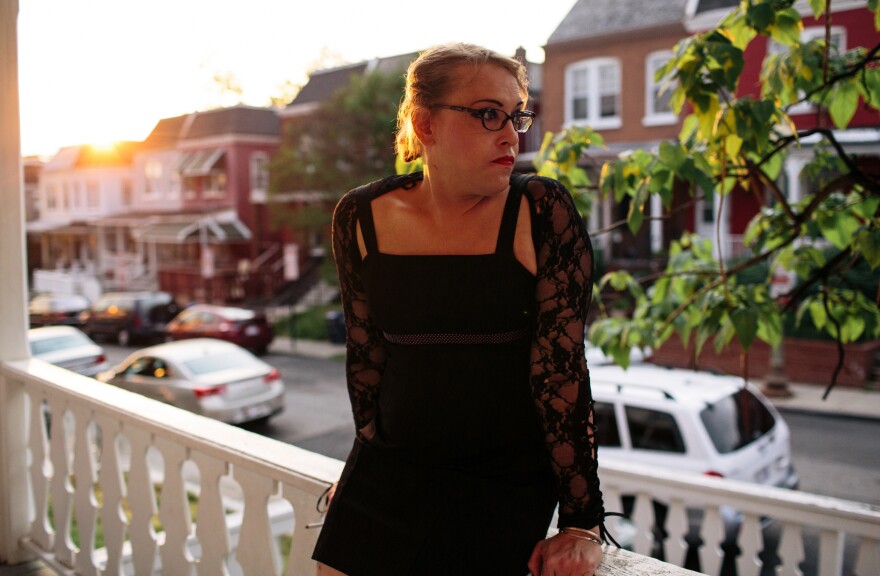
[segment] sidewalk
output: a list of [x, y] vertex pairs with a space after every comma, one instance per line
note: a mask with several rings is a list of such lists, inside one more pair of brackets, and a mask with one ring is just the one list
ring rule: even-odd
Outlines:
[[[788, 387], [793, 394], [786, 398], [769, 397], [770, 401], [779, 409], [785, 411], [827, 414], [859, 418], [880, 419], [880, 390], [842, 386], [836, 386], [830, 393], [827, 399], [822, 399], [826, 386], [810, 384], [789, 383]], [[270, 352], [278, 354], [290, 354], [327, 359], [334, 358], [344, 359], [345, 348], [344, 344], [335, 344], [327, 341], [307, 340], [293, 340], [279, 335], [270, 347]], [[752, 383], [760, 388], [764, 382], [754, 379]]]

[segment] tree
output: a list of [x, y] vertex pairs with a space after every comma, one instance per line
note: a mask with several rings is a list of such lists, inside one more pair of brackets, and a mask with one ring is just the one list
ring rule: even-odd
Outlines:
[[[302, 231], [318, 233], [326, 244], [332, 208], [344, 193], [356, 186], [394, 174], [395, 157], [393, 149], [397, 107], [403, 88], [403, 76], [374, 72], [355, 76], [312, 114], [292, 121], [286, 125], [282, 143], [269, 165], [270, 174], [269, 195], [303, 191], [324, 193], [326, 201], [323, 205], [287, 210], [279, 203], [272, 213], [272, 224], [285, 222]], [[334, 283], [336, 278], [331, 259], [327, 258], [323, 277]]]
[[285, 130], [282, 144], [270, 165], [270, 193], [302, 190], [326, 192], [337, 199], [353, 187], [394, 173], [393, 138], [397, 107], [403, 87], [403, 75], [391, 75], [378, 72], [362, 75], [353, 75], [349, 83], [334, 94], [332, 98], [322, 103], [315, 113], [289, 123]]
[[[744, 350], [743, 367], [747, 365], [749, 348], [757, 338], [777, 347], [783, 336], [783, 315], [794, 314], [798, 322], [809, 322], [838, 341], [839, 356], [831, 387], [842, 366], [843, 343], [880, 335], [880, 314], [876, 294], [870, 297], [847, 282], [847, 272], [860, 264], [877, 276], [880, 257], [880, 169], [844, 149], [829, 127], [798, 132], [786, 110], [806, 100], [826, 110], [837, 129], [846, 129], [859, 105], [880, 110], [880, 44], [840, 52], [824, 39], [801, 42], [802, 21], [791, 0], [748, 0], [729, 14], [715, 29], [679, 41], [668, 65], [657, 72], [657, 81], [668, 77], [675, 111], [689, 111], [677, 142], [663, 142], [656, 151], [638, 150], [603, 165], [596, 186], [578, 163], [587, 146], [603, 146], [602, 137], [585, 127], [547, 136], [535, 162], [539, 173], [559, 178], [572, 190], [585, 216], [599, 194], [630, 202], [627, 218], [610, 228], [627, 226], [634, 234], [646, 222], [645, 209], [651, 195], [659, 195], [667, 215], [680, 207], [673, 204], [673, 189], [685, 187], [692, 200], [711, 192], [721, 205], [733, 190], [751, 191], [771, 199], [749, 225], [745, 240], [753, 255], [737, 263], [716, 259], [708, 240], [687, 233], [669, 246], [667, 267], [659, 274], [638, 278], [622, 270], [605, 274], [596, 284], [596, 292], [626, 297], [631, 303], [631, 315], [608, 315], [599, 299], [600, 318], [591, 325], [589, 339], [626, 367], [631, 347], [658, 347], [676, 333], [687, 347], [692, 340], [698, 353], [710, 340], [719, 351], [736, 339]], [[804, 170], [819, 184], [816, 191], [792, 203], [777, 183], [785, 157], [801, 139], [816, 134], [822, 139]], [[769, 37], [786, 49], [767, 57], [763, 63], [760, 94], [736, 97], [746, 48], [754, 39]], [[797, 286], [778, 299], [771, 294], [771, 276], [778, 267], [796, 273]], [[811, 11], [831, 29], [826, 0], [809, 0]], [[876, 30], [880, 30], [879, 0], [867, 0]]]

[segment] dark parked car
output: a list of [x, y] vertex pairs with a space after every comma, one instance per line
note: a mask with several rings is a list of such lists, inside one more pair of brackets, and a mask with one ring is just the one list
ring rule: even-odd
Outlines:
[[164, 292], [113, 292], [102, 295], [82, 316], [83, 331], [96, 340], [114, 340], [124, 347], [134, 341], [157, 342], [165, 339], [165, 329], [167, 322], [179, 312], [180, 308], [171, 295]]
[[89, 301], [86, 297], [76, 294], [64, 294], [42, 293], [33, 297], [28, 304], [30, 327], [37, 327], [55, 325], [79, 326], [81, 313], [89, 308]]
[[168, 339], [177, 340], [206, 337], [229, 341], [258, 354], [265, 354], [274, 338], [274, 331], [264, 314], [243, 308], [196, 304], [185, 309], [167, 324], [166, 331]]

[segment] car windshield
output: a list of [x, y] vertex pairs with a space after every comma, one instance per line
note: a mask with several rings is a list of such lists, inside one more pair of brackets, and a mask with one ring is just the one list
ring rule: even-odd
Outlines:
[[30, 342], [31, 355], [37, 356], [69, 348], [91, 344], [91, 342], [86, 335], [75, 333], [71, 333], [38, 340]]
[[711, 404], [707, 405], [701, 412], [700, 416], [712, 441], [719, 453], [729, 453], [747, 445], [758, 439], [772, 429], [775, 423], [775, 418], [763, 403], [748, 390], [742, 390]]
[[132, 310], [134, 306], [134, 301], [129, 298], [101, 298], [94, 306], [94, 311], [99, 312], [122, 310]]
[[235, 368], [240, 368], [260, 363], [254, 356], [244, 350], [236, 348], [228, 349], [225, 348], [213, 354], [182, 362], [186, 369], [194, 375], [198, 376]]
[[238, 321], [249, 320], [255, 317], [255, 313], [251, 310], [236, 308], [225, 308], [221, 311], [221, 315], [229, 321]]

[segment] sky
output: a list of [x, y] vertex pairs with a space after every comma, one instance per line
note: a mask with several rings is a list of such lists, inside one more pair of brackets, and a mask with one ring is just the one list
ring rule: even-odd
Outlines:
[[[543, 62], [543, 45], [577, 0], [441, 0], [409, 3], [390, 0], [19, 0], [18, 51], [22, 154], [51, 156], [64, 146], [144, 139], [160, 119], [237, 103], [266, 107], [271, 97], [282, 94], [285, 83], [302, 85], [319, 62], [336, 65], [419, 51], [439, 42], [473, 42], [512, 56], [519, 45], [526, 49], [529, 61]], [[215, 76], [232, 78], [243, 90], [240, 99], [222, 90]]]

